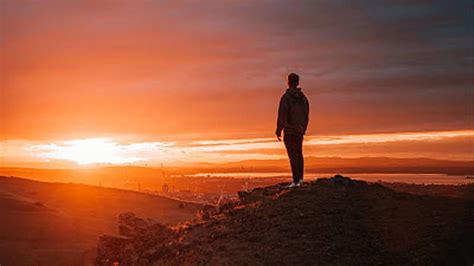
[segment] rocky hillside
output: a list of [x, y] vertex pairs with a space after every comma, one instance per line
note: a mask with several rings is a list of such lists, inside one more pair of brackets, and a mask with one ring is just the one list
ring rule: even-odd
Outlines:
[[147, 194], [124, 190], [78, 184], [41, 182], [13, 177], [0, 177], [0, 265], [93, 265], [96, 255], [97, 239], [104, 234], [112, 234], [117, 232], [116, 223], [116, 218], [120, 213], [132, 211], [139, 215], [156, 219], [163, 223], [173, 224], [193, 219], [202, 205]]
[[[239, 201], [228, 203], [217, 208], [209, 206], [202, 210], [195, 221], [170, 227], [141, 219], [130, 213], [120, 215], [120, 236], [102, 236], [99, 243], [97, 264], [108, 265], [116, 261], [123, 265], [317, 265], [403, 265], [407, 264], [424, 265], [471, 265], [474, 261], [474, 193], [466, 194], [464, 198], [451, 198], [396, 192], [379, 184], [370, 184], [340, 176], [320, 179], [295, 189], [286, 189], [284, 184], [239, 193]], [[469, 190], [474, 192], [474, 186], [470, 185]]]

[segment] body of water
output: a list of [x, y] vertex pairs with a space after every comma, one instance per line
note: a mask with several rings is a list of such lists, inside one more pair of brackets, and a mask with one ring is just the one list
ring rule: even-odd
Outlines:
[[[350, 177], [354, 179], [363, 180], [369, 182], [376, 182], [380, 181], [387, 182], [397, 182], [421, 184], [434, 184], [457, 185], [474, 183], [474, 179], [467, 179], [465, 175], [460, 176], [441, 174], [428, 174], [406, 173], [351, 173], [347, 174], [341, 173], [339, 174]], [[218, 177], [251, 178], [266, 178], [273, 177], [290, 178], [292, 173], [249, 173], [241, 172], [239, 173], [201, 173], [187, 176], [206, 177]], [[312, 180], [324, 177], [331, 177], [335, 175], [334, 173], [309, 173], [304, 175], [306, 180]]]

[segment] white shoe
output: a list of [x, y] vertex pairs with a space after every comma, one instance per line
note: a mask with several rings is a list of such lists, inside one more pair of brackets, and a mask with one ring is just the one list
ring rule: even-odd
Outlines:
[[304, 181], [302, 178], [301, 181], [300, 179], [297, 183], [297, 186], [299, 186], [303, 185]]
[[287, 188], [291, 188], [299, 186], [299, 183], [292, 182], [288, 187], [287, 185]]

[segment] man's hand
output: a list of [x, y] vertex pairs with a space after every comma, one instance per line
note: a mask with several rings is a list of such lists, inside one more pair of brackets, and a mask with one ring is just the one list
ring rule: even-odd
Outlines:
[[275, 133], [278, 141], [281, 141], [281, 131], [276, 130]]

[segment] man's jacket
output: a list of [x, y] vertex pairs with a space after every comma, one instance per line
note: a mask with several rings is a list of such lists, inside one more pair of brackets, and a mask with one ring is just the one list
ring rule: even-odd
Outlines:
[[309, 119], [309, 103], [306, 97], [301, 90], [301, 88], [288, 88], [286, 92], [281, 98], [279, 106], [276, 134], [280, 136], [283, 129], [285, 134], [305, 134], [307, 127]]

